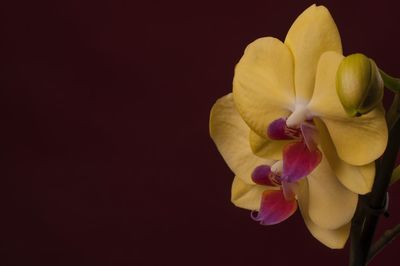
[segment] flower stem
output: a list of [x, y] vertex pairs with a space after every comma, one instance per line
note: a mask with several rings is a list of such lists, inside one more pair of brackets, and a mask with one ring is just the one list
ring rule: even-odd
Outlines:
[[400, 98], [400, 92], [396, 92], [393, 101], [390, 108], [386, 114], [386, 118], [389, 130], [390, 129], [391, 129], [394, 124], [399, 118]]
[[389, 244], [399, 235], [400, 235], [400, 223], [393, 228], [389, 230], [385, 231], [385, 232], [381, 238], [373, 244], [371, 248], [369, 253], [368, 260], [369, 261], [377, 255], [385, 246]]
[[356, 265], [357, 257], [359, 257], [359, 247], [360, 239], [362, 231], [363, 223], [365, 218], [363, 212], [363, 207], [362, 207], [365, 203], [366, 199], [364, 195], [360, 195], [356, 212], [352, 221], [350, 235], [350, 266]]
[[358, 236], [354, 235], [351, 240], [356, 242], [351, 244], [351, 256], [350, 260], [351, 266], [365, 266], [368, 260], [368, 256], [375, 231], [381, 212], [385, 205], [386, 195], [387, 190], [390, 183], [390, 179], [395, 163], [400, 144], [400, 120], [397, 120], [389, 132], [389, 138], [387, 147], [381, 159], [377, 164], [377, 172], [371, 192], [366, 201], [367, 205], [359, 204], [358, 207], [358, 211], [356, 216], [353, 220], [353, 224], [357, 221], [354, 228], [355, 234], [361, 230], [361, 234]]
[[385, 85], [385, 87], [395, 92], [400, 92], [400, 80], [399, 78], [395, 78], [389, 75], [380, 69], [379, 68], [380, 73]]

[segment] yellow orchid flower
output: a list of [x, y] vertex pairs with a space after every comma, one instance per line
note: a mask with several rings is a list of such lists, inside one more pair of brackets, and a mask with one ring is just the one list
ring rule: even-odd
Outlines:
[[357, 117], [349, 117], [344, 110], [336, 93], [336, 71], [343, 58], [340, 37], [336, 26], [329, 12], [325, 7], [313, 5], [304, 11], [296, 20], [288, 32], [284, 43], [272, 37], [261, 38], [250, 44], [236, 67], [233, 85], [233, 93], [219, 99], [212, 109], [210, 119], [210, 133], [224, 159], [236, 176], [232, 188], [232, 201], [236, 206], [258, 212], [252, 217], [263, 224], [275, 224], [288, 218], [299, 207], [307, 227], [314, 237], [327, 246], [333, 248], [342, 248], [348, 238], [351, 220], [354, 214], [357, 203], [358, 195], [368, 193], [371, 189], [375, 173], [374, 161], [383, 153], [387, 142], [387, 128], [381, 104], [365, 116]]

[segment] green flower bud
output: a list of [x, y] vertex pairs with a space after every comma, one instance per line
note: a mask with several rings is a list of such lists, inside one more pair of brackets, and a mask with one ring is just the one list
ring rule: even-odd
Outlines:
[[368, 113], [378, 105], [381, 101], [383, 96], [384, 84], [379, 72], [379, 70], [374, 61], [362, 54], [352, 54], [343, 59], [337, 71], [336, 84], [337, 93], [342, 104], [345, 110], [349, 116], [359, 116]]

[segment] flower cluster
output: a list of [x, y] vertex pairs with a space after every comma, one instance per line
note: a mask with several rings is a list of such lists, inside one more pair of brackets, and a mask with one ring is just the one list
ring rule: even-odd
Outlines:
[[233, 92], [219, 99], [212, 108], [210, 119], [210, 134], [221, 154], [235, 175], [232, 187], [232, 201], [236, 206], [251, 210], [253, 219], [265, 225], [276, 224], [288, 218], [299, 208], [307, 227], [313, 236], [330, 248], [342, 248], [348, 238], [351, 220], [356, 208], [359, 194], [368, 193], [371, 189], [375, 174], [375, 161], [385, 150], [388, 135], [383, 106], [379, 104], [367, 114], [359, 117], [352, 117], [346, 114], [336, 91], [336, 72], [343, 59], [341, 42], [338, 30], [329, 12], [325, 7], [312, 5], [298, 17], [289, 30], [284, 42], [272, 37], [259, 38], [248, 46], [236, 67], [233, 83]]

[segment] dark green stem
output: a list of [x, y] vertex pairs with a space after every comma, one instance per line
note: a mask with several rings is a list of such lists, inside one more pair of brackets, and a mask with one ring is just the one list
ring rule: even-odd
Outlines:
[[371, 244], [380, 215], [377, 211], [384, 208], [387, 189], [390, 183], [390, 179], [400, 145], [400, 123], [398, 119], [390, 131], [388, 144], [381, 161], [377, 165], [377, 172], [371, 192], [367, 200], [367, 208], [362, 208], [358, 215], [361, 213], [361, 217], [356, 217], [353, 219], [362, 219], [365, 214], [365, 219], [362, 226], [360, 238], [355, 239], [356, 243], [352, 244], [353, 249], [352, 251], [353, 257], [352, 266], [365, 266], [367, 263]]
[[379, 220], [380, 213], [376, 211], [384, 208], [386, 192], [390, 183], [391, 172], [394, 166], [400, 144], [400, 138], [396, 138], [400, 133], [399, 111], [400, 101], [399, 93], [400, 91], [400, 80], [391, 76], [380, 70], [381, 75], [386, 87], [390, 89], [396, 93], [393, 103], [387, 115], [387, 119], [389, 130], [389, 138], [386, 150], [381, 159], [377, 163], [376, 177], [373, 186], [372, 191], [368, 196], [359, 196], [359, 202], [352, 224], [350, 236], [351, 240], [350, 253], [350, 266], [365, 266], [372, 257], [386, 246], [392, 238], [383, 237], [371, 248], [372, 240], [375, 232], [376, 226]]
[[381, 70], [379, 70], [382, 78], [384, 82], [386, 88], [387, 88], [395, 92], [400, 92], [400, 80], [399, 78], [395, 78], [389, 75], [383, 71]]
[[379, 240], [375, 242], [371, 248], [369, 253], [368, 260], [369, 261], [379, 253], [385, 246], [389, 244], [399, 235], [400, 235], [400, 223], [393, 228], [389, 230], [385, 231], [385, 232]]
[[349, 264], [350, 266], [355, 265], [356, 261], [357, 261], [359, 246], [363, 223], [365, 218], [364, 215], [363, 211], [363, 207], [365, 203], [366, 198], [364, 195], [360, 195], [356, 212], [352, 221], [350, 235], [350, 257]]
[[396, 92], [393, 101], [390, 108], [386, 114], [386, 118], [388, 126], [389, 129], [393, 128], [392, 127], [396, 122], [399, 117], [400, 97], [400, 93], [398, 92]]

